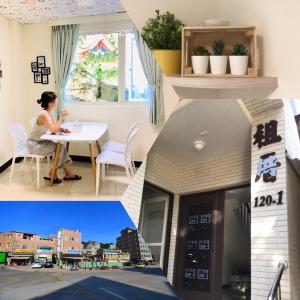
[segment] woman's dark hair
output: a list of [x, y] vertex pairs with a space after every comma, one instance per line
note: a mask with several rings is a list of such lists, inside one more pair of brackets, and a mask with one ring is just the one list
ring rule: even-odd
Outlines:
[[37, 103], [40, 104], [43, 109], [47, 109], [49, 104], [50, 103], [54, 103], [57, 97], [56, 93], [48, 91], [46, 91], [42, 93], [41, 97], [42, 98], [37, 100]]

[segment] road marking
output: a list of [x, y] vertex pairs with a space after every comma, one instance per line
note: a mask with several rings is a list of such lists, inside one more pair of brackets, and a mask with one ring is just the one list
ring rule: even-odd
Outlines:
[[107, 289], [100, 287], [97, 289], [102, 290], [107, 293], [112, 295], [120, 299], [125, 299], [126, 300], [126, 298], [121, 296], [120, 295], [113, 292]]

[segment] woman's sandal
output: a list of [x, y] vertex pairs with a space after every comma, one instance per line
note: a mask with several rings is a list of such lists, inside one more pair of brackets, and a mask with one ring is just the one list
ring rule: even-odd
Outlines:
[[[62, 179], [58, 178], [56, 178], [53, 180], [53, 184], [58, 184], [62, 183]], [[52, 179], [50, 177], [46, 177], [45, 175], [44, 180], [50, 181]]]
[[82, 178], [82, 177], [78, 175], [75, 175], [71, 177], [64, 177], [63, 180], [66, 181], [72, 181], [81, 180]]

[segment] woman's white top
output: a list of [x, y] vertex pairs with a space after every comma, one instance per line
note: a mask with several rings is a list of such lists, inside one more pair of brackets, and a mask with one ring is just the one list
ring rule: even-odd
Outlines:
[[[41, 136], [42, 136], [48, 133], [49, 131], [47, 127], [43, 125], [38, 125], [37, 120], [41, 113], [40, 113], [38, 117], [36, 118], [32, 124], [33, 125], [30, 133], [28, 137], [28, 139], [38, 141], [42, 141]], [[54, 117], [51, 113], [50, 117], [51, 115], [52, 120], [54, 120]]]

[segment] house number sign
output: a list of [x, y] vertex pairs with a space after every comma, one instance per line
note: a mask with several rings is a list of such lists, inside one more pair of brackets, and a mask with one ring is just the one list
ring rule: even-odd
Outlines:
[[283, 191], [279, 191], [281, 192], [278, 192], [278, 196], [277, 199], [275, 199], [270, 195], [258, 197], [255, 198], [255, 203], [254, 207], [259, 207], [275, 205], [279, 205], [283, 204], [282, 200], [283, 196]]

